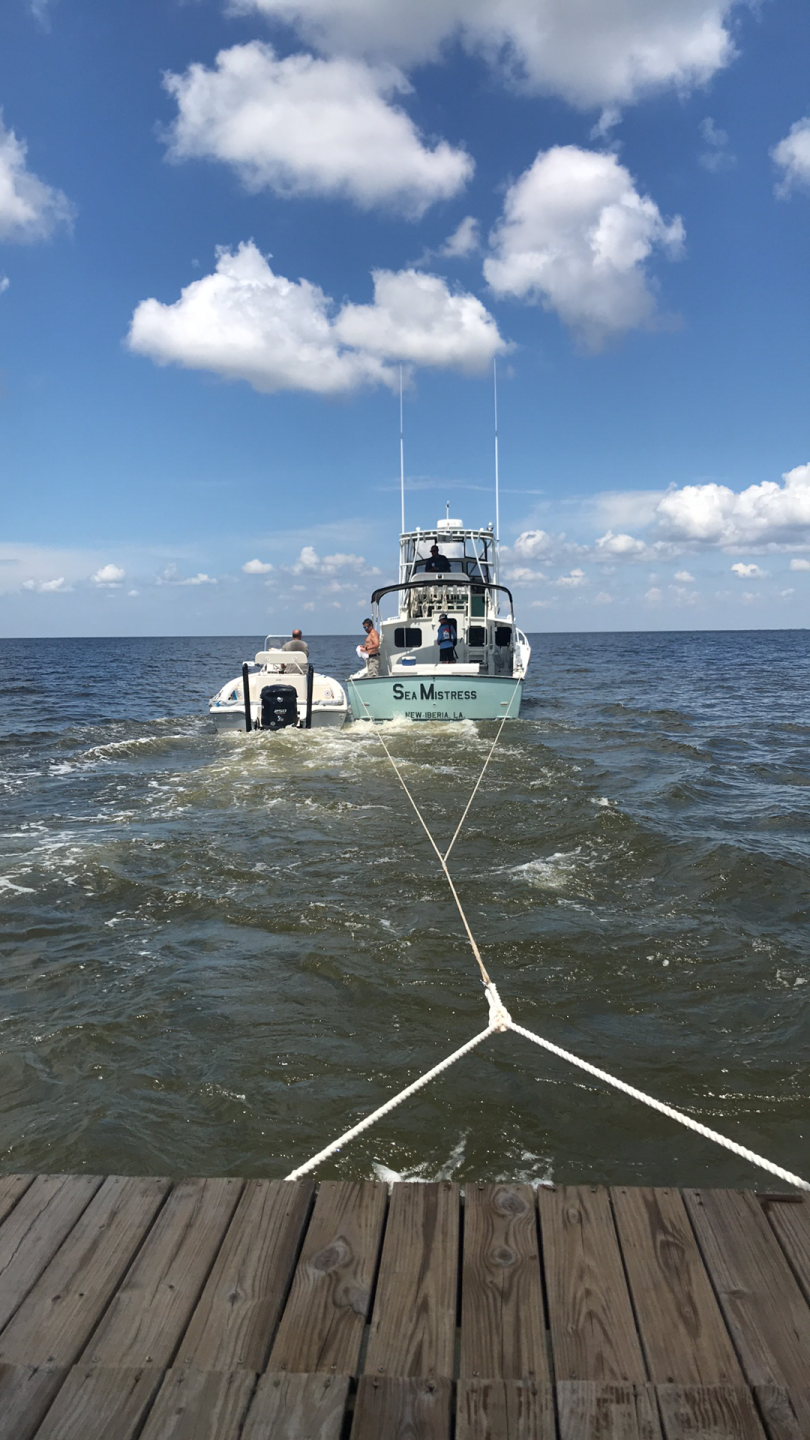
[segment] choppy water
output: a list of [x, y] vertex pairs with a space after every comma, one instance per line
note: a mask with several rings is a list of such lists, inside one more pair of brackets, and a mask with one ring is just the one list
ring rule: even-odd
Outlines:
[[[486, 1014], [475, 969], [444, 881], [371, 729], [219, 738], [208, 729], [206, 701], [262, 639], [0, 641], [0, 1168], [280, 1176], [482, 1027]], [[508, 726], [454, 853], [454, 873], [488, 966], [516, 1019], [800, 1173], [810, 1173], [807, 1114], [810, 735], [810, 635], [800, 632], [537, 637], [522, 719]], [[580, 1075], [513, 1035], [495, 1038], [322, 1170], [322, 1175], [372, 1176], [374, 1163], [427, 1176], [588, 1179], [634, 1183], [772, 1184], [732, 1157]], [[495, 730], [491, 724], [392, 726], [385, 732], [438, 837], [449, 839]], [[355, 666], [354, 637], [313, 642], [317, 666], [342, 678]]]

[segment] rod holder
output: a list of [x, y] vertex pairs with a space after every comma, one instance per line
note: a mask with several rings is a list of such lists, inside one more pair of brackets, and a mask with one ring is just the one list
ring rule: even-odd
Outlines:
[[245, 716], [245, 724], [246, 732], [251, 733], [253, 726], [251, 715], [251, 707], [249, 677], [249, 662], [244, 662], [242, 668], [243, 695]]

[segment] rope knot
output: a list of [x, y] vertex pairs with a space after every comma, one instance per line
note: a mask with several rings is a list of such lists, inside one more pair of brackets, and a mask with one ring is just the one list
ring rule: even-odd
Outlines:
[[503, 1032], [512, 1027], [511, 1016], [501, 1001], [495, 984], [491, 982], [485, 986], [485, 993], [487, 997], [489, 1008], [489, 1029]]

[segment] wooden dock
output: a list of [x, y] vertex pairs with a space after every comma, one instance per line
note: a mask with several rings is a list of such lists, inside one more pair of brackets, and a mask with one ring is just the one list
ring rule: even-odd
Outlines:
[[570, 1187], [539, 1191], [517, 1184], [406, 1184], [326, 1183], [260, 1181], [40, 1175], [0, 1177], [0, 1437], [4, 1440], [329, 1440], [711, 1440], [807, 1440], [810, 1435], [810, 1201], [800, 1196], [767, 1196], [739, 1191]]

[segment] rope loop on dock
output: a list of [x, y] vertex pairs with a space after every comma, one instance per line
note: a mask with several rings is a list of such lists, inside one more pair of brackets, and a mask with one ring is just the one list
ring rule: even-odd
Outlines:
[[[687, 1115], [516, 1023], [501, 1000], [496, 987], [488, 974], [447, 865], [447, 859], [456, 841], [498, 742], [509, 712], [507, 708], [450, 844], [443, 855], [440, 850], [395, 760], [376, 725], [374, 730], [439, 861], [455, 902], [480, 971], [489, 1010], [488, 1027], [429, 1070], [287, 1176], [286, 1180], [296, 1180], [308, 1173], [409, 1098], [494, 1034], [512, 1031], [605, 1084], [644, 1104], [707, 1139], [801, 1190], [810, 1192], [810, 1183]], [[370, 723], [374, 723], [364, 700]]]

